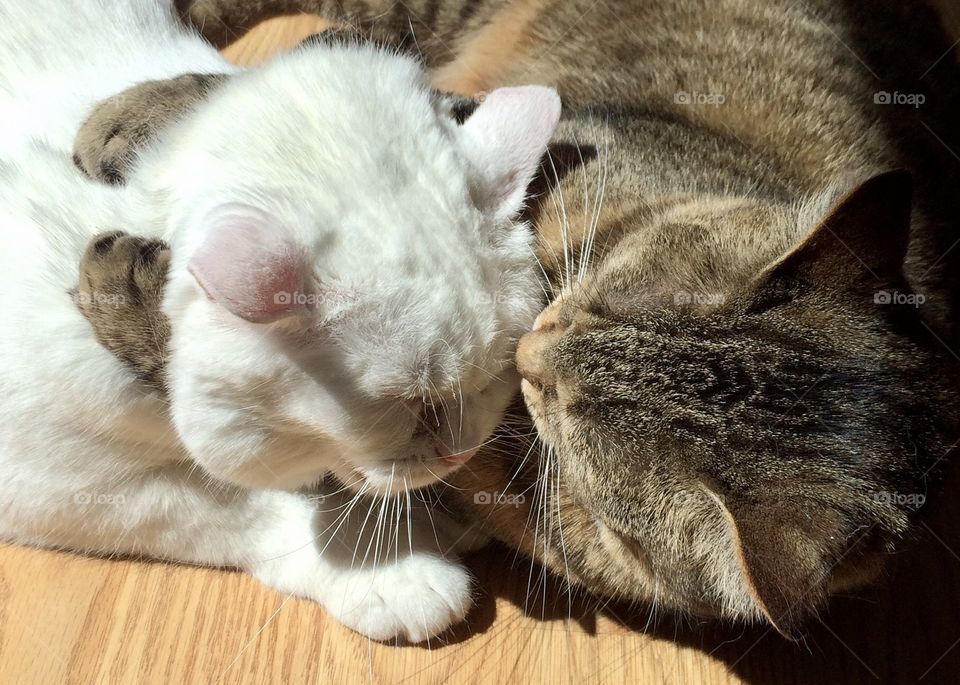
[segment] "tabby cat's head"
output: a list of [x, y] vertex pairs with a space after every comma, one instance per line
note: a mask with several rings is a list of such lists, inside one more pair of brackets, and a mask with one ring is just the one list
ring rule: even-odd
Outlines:
[[[569, 289], [540, 316], [535, 331], [522, 338], [518, 356], [526, 403], [559, 471], [561, 488], [548, 492], [544, 509], [560, 507], [566, 560], [573, 574], [593, 588], [630, 599], [650, 600], [702, 614], [767, 619], [786, 634], [830, 593], [873, 578], [892, 543], [907, 530], [909, 512], [924, 502], [927, 477], [952, 446], [955, 384], [922, 317], [922, 298], [911, 292], [902, 275], [911, 214], [910, 176], [894, 171], [868, 181], [838, 203], [800, 243], [755, 263], [758, 250], [736, 245], [753, 232], [746, 222], [774, 220], [761, 208], [744, 204], [623, 239], [576, 288]], [[675, 237], [685, 235], [688, 252], [676, 255]]]

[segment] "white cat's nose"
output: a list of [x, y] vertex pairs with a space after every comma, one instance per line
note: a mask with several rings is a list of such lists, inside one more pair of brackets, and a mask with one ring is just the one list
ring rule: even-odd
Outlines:
[[474, 448], [466, 450], [454, 450], [442, 443], [438, 443], [435, 448], [438, 457], [446, 464], [452, 466], [458, 466], [466, 463], [476, 454], [479, 448]]

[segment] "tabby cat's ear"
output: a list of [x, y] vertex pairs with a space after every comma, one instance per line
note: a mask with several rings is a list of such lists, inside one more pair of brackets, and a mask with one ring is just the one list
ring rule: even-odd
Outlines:
[[734, 560], [735, 573], [725, 574], [727, 578], [737, 578], [722, 589], [731, 605], [751, 608], [787, 638], [794, 639], [803, 622], [825, 602], [835, 566], [843, 558], [846, 539], [840, 519], [823, 508], [813, 511], [802, 503], [790, 501], [769, 502], [743, 501], [723, 497], [711, 491], [710, 495], [723, 514], [727, 538], [723, 543], [732, 554], [720, 555], [723, 560]]
[[483, 210], [492, 213], [497, 220], [513, 218], [521, 211], [528, 187], [535, 175], [559, 120], [561, 109], [561, 100], [554, 89], [540, 86], [523, 86], [497, 89], [487, 94], [475, 111], [461, 127], [464, 147], [478, 173], [479, 203]]
[[270, 323], [294, 314], [298, 308], [299, 295], [304, 292], [311, 271], [303, 248], [296, 240], [291, 231], [275, 217], [257, 208], [241, 204], [229, 204], [218, 207], [208, 216], [205, 240], [190, 260], [188, 269], [209, 298], [240, 318], [255, 323]]
[[800, 244], [764, 271], [760, 278], [801, 278], [831, 289], [874, 288], [899, 281], [909, 239], [912, 197], [912, 176], [907, 170], [895, 170], [878, 175], [862, 183], [838, 202]]

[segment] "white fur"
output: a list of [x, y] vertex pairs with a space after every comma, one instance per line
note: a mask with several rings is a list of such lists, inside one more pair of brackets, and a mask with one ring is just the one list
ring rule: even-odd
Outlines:
[[[282, 591], [315, 598], [348, 625], [374, 638], [426, 639], [463, 617], [470, 603], [468, 574], [440, 553], [465, 547], [463, 530], [440, 535], [439, 549], [425, 509], [401, 491], [432, 482], [456, 466], [436, 457], [472, 451], [490, 434], [515, 390], [511, 350], [539, 307], [528, 227], [514, 220], [560, 107], [552, 90], [530, 88], [491, 93], [476, 123], [459, 128], [430, 94], [424, 74], [413, 61], [365, 47], [312, 48], [284, 56], [256, 71], [240, 74], [146, 153], [128, 187], [108, 189], [81, 178], [69, 162], [73, 137], [93, 103], [137, 82], [189, 72], [236, 71], [199, 38], [180, 28], [163, 0], [11, 0], [0, 8], [0, 246], [0, 535], [19, 542], [107, 553], [141, 554], [191, 563], [240, 567]], [[144, 390], [118, 360], [98, 345], [70, 296], [81, 252], [92, 235], [115, 227], [168, 240], [174, 257], [164, 306], [172, 325], [169, 404]], [[265, 290], [264, 282], [302, 285], [296, 306], [273, 309], [285, 294]], [[437, 433], [418, 432], [416, 414], [437, 408]], [[329, 473], [375, 499], [358, 500], [324, 477]], [[266, 303], [268, 318], [249, 316], [251, 293]], [[308, 497], [299, 487], [318, 484], [323, 497]]]

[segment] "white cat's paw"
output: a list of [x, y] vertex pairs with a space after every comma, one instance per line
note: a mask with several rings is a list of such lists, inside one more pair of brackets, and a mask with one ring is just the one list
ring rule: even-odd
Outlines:
[[375, 640], [388, 641], [400, 638], [412, 643], [422, 642], [439, 634], [464, 619], [472, 604], [470, 573], [460, 563], [429, 554], [415, 554], [378, 568], [359, 569], [347, 572], [325, 592], [325, 608], [348, 627]]

